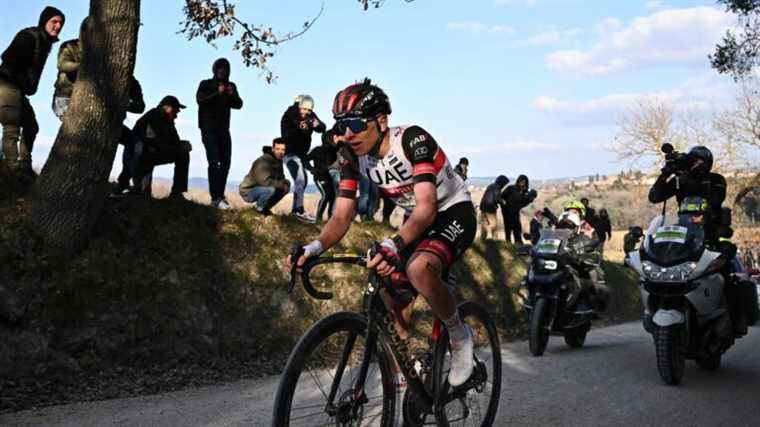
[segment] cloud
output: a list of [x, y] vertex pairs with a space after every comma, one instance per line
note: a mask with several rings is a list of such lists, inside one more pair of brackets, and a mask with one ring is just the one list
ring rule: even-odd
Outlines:
[[515, 34], [515, 29], [509, 26], [501, 25], [491, 25], [476, 21], [458, 21], [456, 22], [449, 22], [447, 25], [447, 29], [455, 31], [463, 31], [478, 34], [484, 33], [493, 34], [502, 34], [510, 36]]
[[543, 46], [554, 45], [566, 42], [571, 39], [575, 39], [583, 34], [583, 30], [580, 28], [571, 28], [569, 29], [549, 29], [538, 33], [528, 38], [514, 42], [512, 47], [539, 46]]
[[648, 0], [650, 1], [646, 1], [644, 5], [645, 9], [650, 10], [659, 10], [664, 9], [667, 7], [664, 2], [663, 0]]
[[642, 68], [674, 63], [704, 63], [722, 34], [735, 23], [735, 16], [716, 8], [706, 6], [684, 9], [674, 9], [659, 11], [645, 17], [636, 18], [627, 26], [613, 18], [608, 18], [596, 25], [598, 40], [587, 50], [564, 50], [552, 52], [545, 57], [545, 62], [550, 69], [561, 72], [591, 76], [607, 75], [636, 68]]
[[620, 115], [626, 111], [639, 101], [652, 98], [675, 104], [681, 109], [704, 111], [712, 111], [726, 104], [734, 93], [733, 84], [731, 80], [708, 71], [702, 75], [688, 79], [678, 86], [668, 90], [632, 93], [617, 93], [587, 100], [562, 100], [552, 96], [540, 96], [533, 100], [532, 107], [557, 118], [562, 123], [572, 125], [614, 125]]

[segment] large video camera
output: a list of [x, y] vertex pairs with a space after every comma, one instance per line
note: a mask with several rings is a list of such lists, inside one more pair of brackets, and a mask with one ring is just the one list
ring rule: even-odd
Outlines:
[[663, 172], [667, 171], [678, 174], [685, 173], [688, 171], [689, 167], [687, 154], [676, 151], [670, 143], [666, 143], [662, 145], [661, 150], [665, 155], [666, 163]]

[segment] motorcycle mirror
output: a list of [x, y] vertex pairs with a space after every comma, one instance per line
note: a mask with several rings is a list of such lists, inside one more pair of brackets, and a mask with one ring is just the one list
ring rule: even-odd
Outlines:
[[661, 152], [668, 154], [672, 153], [674, 151], [674, 147], [669, 143], [664, 143], [661, 147]]

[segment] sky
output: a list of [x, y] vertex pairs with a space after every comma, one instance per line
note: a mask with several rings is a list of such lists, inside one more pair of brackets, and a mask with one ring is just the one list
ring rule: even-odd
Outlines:
[[[613, 173], [629, 168], [606, 149], [615, 135], [618, 118], [637, 100], [652, 95], [709, 110], [731, 98], [733, 82], [711, 70], [707, 56], [735, 19], [713, 1], [649, 0], [415, 0], [387, 0], [382, 8], [363, 11], [357, 1], [326, 0], [324, 13], [305, 35], [279, 46], [270, 66], [279, 77], [276, 83], [268, 86], [259, 70], [245, 67], [229, 40], [214, 46], [179, 35], [183, 0], [147, 1], [143, 0], [135, 75], [142, 84], [147, 106], [155, 106], [165, 94], [174, 94], [187, 106], [176, 123], [181, 136], [193, 142], [190, 177], [206, 177], [207, 164], [197, 124], [197, 107], [194, 96], [200, 81], [210, 77], [213, 60], [224, 56], [232, 61], [232, 76], [245, 103], [242, 110], [232, 112], [233, 153], [230, 180], [241, 180], [266, 144], [279, 134], [280, 117], [298, 93], [313, 95], [316, 114], [330, 126], [332, 101], [337, 91], [367, 75], [389, 94], [393, 110], [391, 125], [420, 125], [432, 134], [454, 164], [461, 155], [470, 158], [470, 176], [526, 175], [539, 179]], [[34, 25], [45, 5], [54, 5], [68, 15], [60, 40], [76, 38], [79, 24], [88, 12], [89, 0], [0, 0], [0, 49], [5, 49], [19, 29]], [[279, 0], [266, 2], [238, 1], [237, 17], [254, 24], [264, 24], [281, 33], [296, 29], [320, 10], [321, 0]], [[51, 110], [57, 45], [49, 58], [37, 93], [31, 98], [41, 129], [33, 154], [35, 167], [42, 167], [60, 126]], [[172, 169], [166, 165], [157, 169], [156, 176], [171, 177]], [[118, 160], [112, 176], [119, 173]], [[138, 118], [130, 114], [128, 124]]]

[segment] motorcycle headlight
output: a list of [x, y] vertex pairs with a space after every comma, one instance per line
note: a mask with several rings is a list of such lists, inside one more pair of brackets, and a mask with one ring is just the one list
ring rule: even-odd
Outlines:
[[687, 282], [689, 277], [696, 267], [696, 262], [689, 262], [670, 267], [661, 267], [647, 261], [642, 264], [642, 269], [648, 280], [658, 282]]

